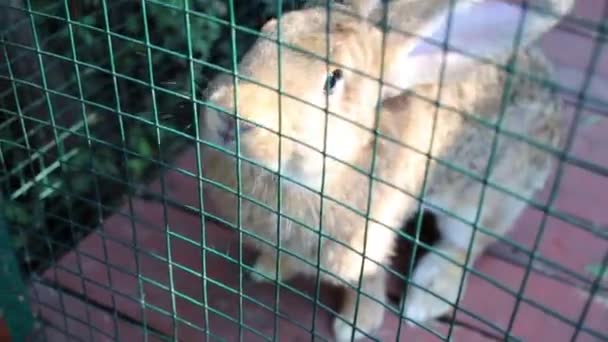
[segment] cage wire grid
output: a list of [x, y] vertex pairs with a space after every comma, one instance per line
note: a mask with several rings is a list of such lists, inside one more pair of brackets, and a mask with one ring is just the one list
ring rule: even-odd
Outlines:
[[[2, 204], [0, 238], [3, 263], [1, 289], [2, 316], [11, 329], [13, 340], [119, 340], [131, 335], [143, 340], [188, 340], [196, 335], [207, 340], [277, 340], [288, 330], [298, 330], [312, 339], [332, 340], [323, 334], [324, 318], [338, 316], [333, 293], [328, 295], [318, 276], [329, 271], [316, 264], [317, 277], [308, 288], [288, 282], [275, 285], [272, 290], [251, 290], [246, 277], [253, 269], [248, 263], [249, 253], [241, 244], [244, 237], [264, 240], [247, 230], [240, 215], [240, 201], [250, 201], [295, 222], [282, 211], [280, 185], [277, 192], [277, 207], [270, 207], [243, 193], [237, 167], [238, 189], [232, 189], [204, 178], [201, 150], [187, 147], [201, 144], [220, 150], [202, 139], [199, 127], [201, 108], [212, 107], [199, 92], [213, 74], [230, 73], [237, 85], [239, 59], [259, 34], [259, 27], [270, 17], [277, 17], [279, 30], [281, 14], [303, 6], [303, 1], [260, 1], [248, 8], [239, 2], [142, 0], [138, 2], [9, 0], [2, 2], [2, 62], [0, 66], [0, 152]], [[606, 117], [607, 100], [588, 93], [599, 69], [608, 31], [608, 5], [602, 4], [603, 19], [596, 22], [580, 17], [569, 17], [564, 24], [573, 31], [592, 32], [593, 45], [580, 87], [575, 89], [545, 80], [537, 80], [563, 94], [574, 110], [564, 150], [551, 149], [469, 113], [463, 115], [501, 134], [520, 139], [560, 158], [555, 178], [549, 181], [547, 202], [525, 199], [530, 207], [541, 212], [539, 227], [528, 246], [509, 237], [496, 236], [501, 244], [524, 258], [505, 260], [523, 267], [522, 280], [512, 287], [474, 267], [466, 266], [468, 276], [484, 281], [515, 300], [503, 325], [456, 303], [454, 314], [442, 320], [445, 329], [417, 324], [417, 329], [436, 339], [447, 340], [468, 328], [486, 340], [519, 340], [513, 326], [524, 305], [571, 328], [563, 340], [608, 340], [606, 330], [587, 323], [591, 311], [608, 321], [606, 304], [596, 304], [607, 295], [608, 233], [605, 223], [555, 208], [566, 164], [607, 179], [608, 165], [597, 164], [571, 153], [578, 133]], [[549, 221], [570, 224], [599, 242], [593, 248], [605, 247], [588, 274], [542, 255], [540, 248]], [[549, 278], [585, 290], [585, 297], [576, 315], [567, 315], [526, 295], [531, 277], [539, 271]], [[202, 181], [237, 195], [237, 223], [230, 223], [206, 211], [207, 199], [199, 186], [188, 188], [192, 201], [183, 200], [170, 186], [176, 176], [189, 179], [191, 185]], [[400, 238], [413, 244], [413, 254], [434, 253], [432, 242], [425, 241], [426, 219], [417, 214], [411, 233], [400, 233]], [[440, 159], [433, 160], [512, 196], [520, 195]], [[381, 266], [407, 285], [416, 261], [412, 256], [403, 271]], [[284, 306], [305, 305], [312, 307], [312, 317], [304, 319], [286, 311]], [[253, 305], [271, 314], [272, 323], [261, 325], [249, 311]], [[475, 234], [493, 234], [490, 230], [437, 207], [440, 212], [476, 226]], [[404, 317], [403, 299], [385, 307], [394, 317]], [[392, 326], [398, 337], [408, 333], [403, 318]], [[208, 304], [223, 295], [237, 298], [224, 306]], [[191, 153], [188, 168], [175, 159], [182, 153]], [[282, 50], [299, 48], [277, 40], [279, 60]], [[366, 212], [351, 208], [370, 222], [370, 200]], [[277, 251], [307, 261], [279, 245]], [[597, 109], [596, 122], [588, 118], [589, 107]], [[254, 162], [240, 156], [237, 142], [237, 164]], [[180, 217], [191, 224], [185, 228], [173, 223]], [[373, 139], [392, 139], [375, 129]], [[92, 266], [104, 270], [100, 276], [91, 277]], [[150, 267], [162, 268], [162, 277], [152, 275]], [[153, 302], [154, 295], [162, 292], [167, 301]], [[198, 251], [184, 259], [180, 249]], [[320, 201], [337, 202], [321, 191]], [[515, 73], [518, 65], [498, 66]], [[276, 95], [294, 98], [279, 87]], [[188, 306], [197, 315], [182, 316]], [[541, 10], [529, 2], [526, 10]], [[151, 249], [145, 242], [158, 239]], [[439, 106], [441, 99], [426, 98]], [[367, 294], [350, 284], [359, 293], [358, 298]], [[226, 269], [213, 270], [214, 263]], [[322, 238], [333, 239], [321, 230]], [[327, 55], [316, 57], [329, 62]], [[277, 131], [283, 139], [293, 139]]]

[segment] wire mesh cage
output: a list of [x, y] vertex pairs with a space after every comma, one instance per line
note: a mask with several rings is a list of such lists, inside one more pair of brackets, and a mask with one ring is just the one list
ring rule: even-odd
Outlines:
[[12, 341], [367, 340], [449, 340], [608, 341], [608, 155], [603, 147], [608, 140], [608, 3], [604, 0], [462, 0], [234, 1], [202, 0], [80, 1], [5, 0], [0, 5], [0, 250], [3, 264], [0, 285], [0, 326], [7, 325]]

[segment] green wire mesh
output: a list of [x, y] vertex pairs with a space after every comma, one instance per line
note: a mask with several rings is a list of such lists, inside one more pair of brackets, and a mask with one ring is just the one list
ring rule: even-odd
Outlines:
[[[302, 7], [306, 1], [253, 0], [248, 2], [208, 0], [75, 1], [7, 0], [0, 5], [1, 18], [0, 109], [0, 184], [3, 214], [7, 217], [11, 244], [0, 251], [16, 256], [21, 271], [11, 270], [5, 276], [26, 279], [24, 287], [47, 282], [39, 274], [59, 264], [62, 255], [71, 251], [121, 206], [126, 206], [135, 241], [137, 233], [134, 201], [144, 199], [161, 204], [167, 257], [149, 254], [170, 268], [167, 284], [142, 276], [141, 262], [135, 253], [135, 273], [125, 269], [137, 280], [137, 301], [145, 297], [145, 289], [151, 284], [172, 294], [170, 310], [142, 305], [138, 320], [117, 310], [115, 301], [105, 306], [62, 287], [61, 291], [83, 299], [87, 303], [142, 330], [145, 340], [172, 340], [178, 337], [180, 325], [204, 333], [208, 340], [223, 340], [222, 332], [209, 329], [210, 316], [220, 316], [238, 325], [238, 339], [246, 340], [249, 333], [267, 341], [280, 339], [279, 317], [308, 332], [314, 338], [320, 322], [313, 316], [310, 327], [283, 315], [278, 308], [283, 287], [311, 301], [315, 317], [320, 309], [338, 314], [320, 300], [321, 284], [318, 275], [311, 295], [285, 283], [275, 287], [272, 307], [245, 293], [246, 274], [252, 271], [240, 242], [249, 232], [243, 228], [240, 201], [256, 201], [242, 194], [242, 189], [223, 189], [238, 195], [237, 222], [229, 223], [204, 211], [205, 205], [202, 189], [196, 189], [197, 209], [169, 197], [164, 175], [167, 169], [204, 182], [201, 150], [196, 148], [196, 172], [174, 168], [173, 157], [193, 144], [205, 144], [198, 129], [200, 112], [206, 105], [202, 91], [211, 77], [220, 73], [238, 75], [238, 60], [258, 36], [260, 25], [273, 16], [279, 19], [284, 12]], [[607, 335], [584, 324], [593, 300], [608, 293], [605, 283], [608, 253], [593, 268], [593, 279], [537, 253], [549, 218], [565, 222], [608, 242], [607, 228], [583, 218], [554, 209], [564, 165], [573, 165], [603, 177], [608, 177], [608, 168], [570, 154], [570, 150], [584, 120], [582, 111], [590, 107], [606, 110], [608, 102], [586, 95], [599, 66], [608, 33], [608, 20], [596, 23], [573, 17], [568, 25], [594, 32], [592, 55], [579, 89], [570, 89], [559, 84], [546, 84], [575, 99], [575, 112], [564, 151], [553, 151], [560, 161], [547, 204], [528, 200], [530, 207], [544, 212], [540, 227], [531, 248], [505, 238], [500, 242], [527, 256], [524, 275], [519, 287], [514, 290], [471, 267], [467, 271], [509, 294], [515, 301], [506, 328], [455, 305], [483, 325], [491, 339], [518, 340], [511, 330], [523, 303], [574, 328], [572, 342], [582, 335], [608, 341]], [[570, 280], [584, 285], [589, 295], [577, 320], [523, 296], [534, 264], [539, 262]], [[236, 289], [208, 276], [206, 266], [199, 273], [173, 259], [172, 241], [181, 241], [201, 249], [200, 262], [207, 266], [210, 258], [226, 258], [240, 267]], [[207, 222], [218, 222], [238, 230], [236, 259], [213, 248], [206, 240]], [[192, 240], [170, 225], [169, 212], [176, 208], [199, 217], [201, 241]], [[239, 296], [236, 318], [208, 305], [209, 286], [217, 286]], [[246, 324], [246, 303], [252, 302], [274, 313], [272, 333], [267, 335]], [[28, 314], [21, 310], [31, 303], [43, 305], [45, 301], [33, 290], [21, 309], [2, 310], [11, 320], [15, 337], [24, 332]], [[414, 244], [412, 255], [434, 250], [423, 231], [423, 215], [416, 216], [413, 232], [401, 236]], [[191, 273], [200, 281], [200, 295], [195, 298], [176, 289], [174, 271]], [[203, 325], [185, 320], [178, 312], [179, 301], [186, 301], [200, 307]], [[94, 326], [88, 310], [85, 317], [72, 318], [88, 328], [88, 340], [99, 334], [111, 339], [119, 334], [116, 327], [112, 333]], [[171, 331], [161, 331], [154, 327], [148, 309], [171, 319]], [[440, 339], [448, 340], [457, 326], [452, 315], [446, 335], [428, 327], [420, 327]], [[62, 302], [59, 314], [68, 327], [69, 309]], [[160, 192], [150, 191], [146, 185], [155, 178], [160, 180]], [[403, 301], [386, 309], [403, 317]], [[266, 208], [282, 216], [280, 185], [276, 208]], [[1, 306], [10, 308], [16, 297], [3, 296]], [[490, 123], [479, 122], [501, 134], [514, 135]], [[85, 289], [82, 264], [71, 274], [80, 279]], [[515, 193], [482, 179], [478, 180], [516, 197]], [[54, 324], [39, 317], [41, 327]], [[603, 18], [608, 18], [608, 4], [603, 5]], [[276, 49], [295, 48], [280, 42]], [[399, 321], [397, 336], [404, 327], [404, 320]], [[45, 340], [45, 336], [31, 331], [32, 336]], [[411, 274], [415, 257], [406, 268]], [[478, 233], [493, 234], [479, 226]], [[280, 253], [289, 254], [288, 250], [275, 246]], [[360, 214], [369, 219], [370, 208]], [[316, 264], [318, 274], [328, 272]], [[518, 65], [508, 65], [506, 70], [516, 70]], [[336, 201], [322, 195], [320, 201]], [[112, 254], [104, 244], [104, 255]]]

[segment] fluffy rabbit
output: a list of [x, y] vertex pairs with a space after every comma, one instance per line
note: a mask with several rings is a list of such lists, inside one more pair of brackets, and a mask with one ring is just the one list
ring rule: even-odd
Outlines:
[[[325, 5], [286, 13], [280, 18], [281, 57], [275, 41], [260, 37], [238, 65], [239, 80], [222, 74], [209, 87], [201, 126], [203, 139], [215, 145], [202, 147], [203, 175], [212, 182], [204, 185], [204, 194], [217, 204], [210, 212], [233, 224], [242, 223], [244, 240], [260, 251], [251, 276], [257, 280], [287, 280], [298, 273], [316, 277], [346, 287], [345, 301], [333, 326], [337, 341], [345, 341], [371, 334], [383, 323], [386, 273], [384, 268], [393, 250], [396, 229], [417, 211], [421, 197], [425, 208], [439, 213], [440, 234], [439, 253], [426, 254], [415, 269], [406, 302], [406, 318], [422, 322], [447, 313], [458, 296], [467, 251], [472, 238], [472, 226], [443, 213], [438, 207], [474, 223], [496, 131], [461, 112], [466, 112], [490, 124], [496, 124], [505, 103], [501, 128], [542, 144], [558, 146], [562, 135], [560, 102], [556, 95], [524, 74], [548, 78], [551, 70], [540, 52], [527, 47], [560, 19], [528, 11], [518, 53], [512, 53], [522, 8], [500, 1], [457, 1], [451, 16], [450, 44], [463, 51], [501, 63], [517, 56], [515, 68], [525, 73], [511, 77], [501, 69], [450, 50], [444, 54], [432, 41], [391, 31], [383, 38], [382, 28], [344, 12], [351, 7], [333, 4], [329, 24]], [[487, 181], [528, 199], [543, 186], [551, 168], [551, 153], [500, 132]], [[410, 25], [418, 34], [442, 41], [450, 8], [448, 0], [403, 1], [410, 12], [402, 14], [402, 18], [424, 16], [424, 20], [399, 20], [398, 13], [390, 13], [389, 24]], [[486, 187], [478, 224], [497, 237], [505, 234], [524, 207], [525, 202], [492, 187]], [[469, 266], [495, 238], [478, 230], [473, 243]], [[353, 1], [353, 8], [363, 16], [377, 16], [377, 1]], [[279, 25], [275, 18], [264, 25], [261, 33], [276, 39]], [[571, 9], [572, 0], [557, 0], [549, 5], [562, 15]], [[437, 83], [445, 56], [444, 84]], [[513, 91], [503, 99], [509, 81]], [[239, 152], [243, 159], [238, 163], [234, 153]], [[329, 64], [322, 58], [329, 53]], [[380, 75], [387, 85], [378, 83]]]

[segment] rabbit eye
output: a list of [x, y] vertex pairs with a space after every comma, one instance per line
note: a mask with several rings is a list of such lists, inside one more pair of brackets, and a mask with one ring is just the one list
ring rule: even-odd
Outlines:
[[341, 69], [335, 69], [328, 75], [325, 86], [324, 87], [324, 91], [329, 94], [332, 94], [333, 91], [336, 86], [341, 79], [342, 81], [343, 73]]

